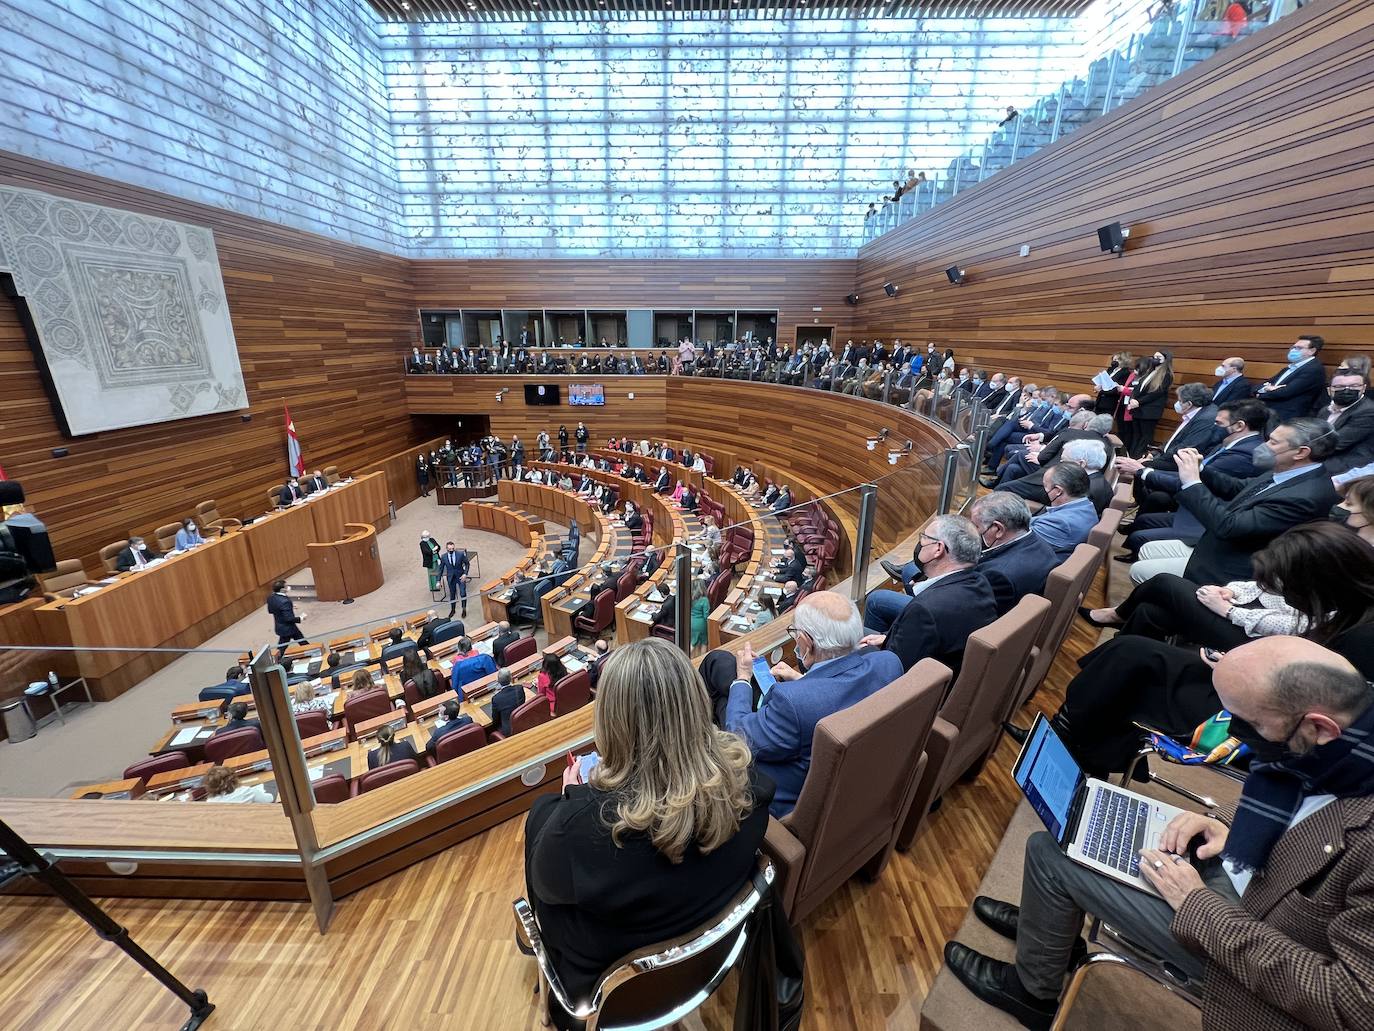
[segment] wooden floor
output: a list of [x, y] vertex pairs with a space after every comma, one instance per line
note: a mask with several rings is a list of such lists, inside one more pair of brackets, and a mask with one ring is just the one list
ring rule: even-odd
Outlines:
[[[536, 1028], [532, 966], [512, 945], [511, 901], [523, 892], [523, 817], [343, 900], [327, 936], [318, 936], [309, 907], [293, 904], [111, 901], [108, 909], [144, 947], [193, 987], [204, 987], [218, 1008], [205, 1027], [227, 1029]], [[1016, 751], [1005, 737], [993, 760], [974, 783], [957, 785], [908, 854], [898, 854], [877, 884], [851, 881], [803, 926], [807, 966], [806, 1029], [916, 1029], [922, 1000], [941, 963], [941, 946], [958, 926], [1019, 798], [1008, 773]], [[0, 1027], [6, 1030], [120, 1031], [179, 1028], [186, 1015], [179, 1002], [56, 902], [10, 897], [0, 901]], [[1096, 633], [1078, 620], [1032, 707], [1054, 711], [1078, 658], [1096, 643]], [[723, 1031], [731, 1025], [728, 990], [686, 1026]]]

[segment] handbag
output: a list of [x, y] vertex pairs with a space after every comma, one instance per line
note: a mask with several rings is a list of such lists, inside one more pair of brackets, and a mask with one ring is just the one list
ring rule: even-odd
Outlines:
[[755, 885], [763, 894], [762, 900], [750, 918], [746, 950], [740, 974], [733, 1031], [798, 1031], [804, 1006], [804, 955], [800, 942], [776, 902], [772, 890], [760, 873], [755, 875]]

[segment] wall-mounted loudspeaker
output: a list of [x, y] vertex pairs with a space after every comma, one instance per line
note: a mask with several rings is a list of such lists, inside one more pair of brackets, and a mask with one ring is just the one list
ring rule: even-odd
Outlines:
[[966, 271], [957, 265], [946, 268], [945, 273], [950, 283], [956, 285], [960, 285], [964, 283], [966, 279]]
[[890, 282], [886, 282], [883, 287], [885, 292], [888, 297], [894, 297], [899, 293], [899, 288], [894, 284]]
[[1097, 228], [1100, 251], [1114, 253], [1119, 256], [1124, 252], [1124, 245], [1130, 234], [1130, 229], [1117, 222]]
[[846, 303], [852, 306], [856, 306], [859, 301], [859, 295], [856, 293], [851, 293], [845, 297]]

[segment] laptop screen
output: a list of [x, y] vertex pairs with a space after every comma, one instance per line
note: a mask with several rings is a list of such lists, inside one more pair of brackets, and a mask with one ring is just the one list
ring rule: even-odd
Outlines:
[[1057, 841], [1063, 843], [1076, 793], [1083, 778], [1082, 771], [1065, 746], [1051, 728], [1049, 722], [1040, 715], [1035, 723], [1013, 771], [1014, 778], [1025, 796]]

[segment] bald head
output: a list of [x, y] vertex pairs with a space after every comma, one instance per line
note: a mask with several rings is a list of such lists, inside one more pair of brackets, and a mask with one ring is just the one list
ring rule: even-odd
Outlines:
[[1234, 715], [1251, 724], [1262, 737], [1301, 753], [1336, 738], [1374, 703], [1374, 689], [1344, 657], [1303, 638], [1280, 636], [1257, 639], [1228, 652], [1214, 669], [1213, 684], [1224, 707]]
[[812, 592], [799, 603], [794, 613], [794, 627], [806, 637], [806, 641], [798, 640], [798, 647], [810, 651], [805, 657], [808, 664], [848, 654], [857, 648], [863, 632], [862, 618], [853, 602], [846, 596], [833, 591]]

